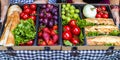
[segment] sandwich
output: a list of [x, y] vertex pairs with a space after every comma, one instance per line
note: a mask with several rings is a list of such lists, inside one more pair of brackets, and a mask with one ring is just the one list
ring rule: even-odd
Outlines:
[[119, 28], [115, 25], [113, 20], [112, 19], [100, 18], [86, 18], [88, 19], [84, 19], [88, 22], [96, 24], [93, 26], [86, 26], [85, 28], [85, 32], [87, 41], [87, 45], [98, 45], [113, 46], [120, 46], [120, 32]]
[[120, 37], [116, 36], [96, 36], [92, 37], [89, 37], [85, 38], [87, 39], [87, 45], [90, 45], [95, 46], [95, 45], [99, 46], [103, 45], [104, 46], [120, 46]]
[[88, 22], [93, 23], [97, 25], [115, 25], [113, 19], [109, 18], [86, 18], [88, 19], [84, 19]]
[[118, 31], [119, 31], [119, 28], [117, 26], [107, 25], [100, 25], [96, 26], [89, 26], [85, 27], [85, 33], [87, 36], [90, 32], [94, 32], [92, 33], [97, 32], [100, 34], [105, 34], [103, 35], [107, 34], [107, 35], [111, 33], [111, 32]]

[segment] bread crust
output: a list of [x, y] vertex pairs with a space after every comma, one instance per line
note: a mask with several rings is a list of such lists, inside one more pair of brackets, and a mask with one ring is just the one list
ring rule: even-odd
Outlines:
[[89, 37], [85, 38], [87, 39], [87, 45], [92, 45], [92, 46], [94, 45], [97, 46], [95, 45], [99, 46], [108, 44], [112, 44], [116, 46], [120, 46], [120, 37], [116, 36], [95, 36], [93, 37]]
[[95, 23], [95, 24], [100, 25], [115, 25], [113, 19], [107, 18], [86, 18], [88, 19], [84, 19], [88, 22]]
[[97, 26], [89, 26], [85, 27], [85, 34], [88, 34], [88, 32], [99, 32], [101, 34], [108, 34], [113, 31], [116, 30], [118, 31], [120, 29], [116, 26], [106, 25], [97, 25], [99, 26], [95, 25]]

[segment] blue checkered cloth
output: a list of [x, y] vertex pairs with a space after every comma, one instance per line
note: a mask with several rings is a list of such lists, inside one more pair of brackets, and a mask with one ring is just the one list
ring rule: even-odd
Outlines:
[[12, 3], [21, 3], [25, 4], [26, 3], [31, 3], [35, 1], [33, 0], [9, 0], [11, 4]]
[[9, 52], [5, 51], [0, 51], [0, 60], [120, 60], [120, 51], [116, 50], [117, 51], [113, 51], [114, 53], [110, 55], [106, 55], [105, 52], [106, 54], [106, 50], [84, 50], [78, 51], [77, 50], [78, 54], [77, 56], [72, 56], [71, 53], [73, 51], [56, 51], [58, 50], [50, 51], [41, 51], [35, 50], [37, 51], [30, 51], [32, 50], [28, 51], [24, 50], [26, 51], [14, 51], [16, 54], [16, 56], [12, 56], [5, 54]]
[[[22, 4], [29, 3], [33, 3], [35, 1], [33, 0], [10, 0], [10, 3], [24, 3]], [[49, 0], [48, 3], [56, 3], [56, 0]]]
[[56, 0], [49, 0], [48, 3], [56, 3]]

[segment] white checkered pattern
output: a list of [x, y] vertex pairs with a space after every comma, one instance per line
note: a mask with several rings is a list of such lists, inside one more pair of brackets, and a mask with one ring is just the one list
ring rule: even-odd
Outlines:
[[35, 1], [33, 0], [9, 0], [11, 4], [12, 3], [21, 3], [25, 4], [26, 3], [31, 3]]
[[106, 53], [106, 50], [85, 50], [77, 51], [78, 55], [79, 56], [72, 56], [71, 53], [73, 51], [55, 51], [57, 50], [53, 51], [30, 51], [24, 50], [26, 51], [13, 51], [18, 54], [15, 55], [17, 56], [12, 56], [5, 54], [9, 52], [5, 51], [0, 51], [0, 58], [1, 56], [0, 60], [9, 60], [7, 59], [12, 60], [120, 60], [120, 51], [117, 50], [115, 51], [114, 52], [112, 55], [108, 55], [104, 54]]
[[[25, 4], [26, 3], [31, 3], [35, 1], [33, 0], [10, 0], [10, 3], [21, 3]], [[49, 0], [48, 3], [56, 3], [56, 0]]]
[[49, 0], [48, 3], [56, 3], [56, 0]]

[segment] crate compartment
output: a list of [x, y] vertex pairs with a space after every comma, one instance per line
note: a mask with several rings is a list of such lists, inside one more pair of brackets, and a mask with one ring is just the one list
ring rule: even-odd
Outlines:
[[[8, 12], [7, 12], [5, 20], [4, 20], [4, 23], [3, 23], [1, 34], [3, 34], [4, 28], [5, 28], [5, 26], [8, 19]], [[23, 4], [10, 4], [10, 6], [9, 7], [11, 7], [12, 5], [16, 5], [19, 6], [22, 10], [23, 11]], [[24, 44], [24, 46], [33, 46], [35, 40], [35, 38], [33, 40], [32, 44], [29, 45], [27, 45], [27, 42]], [[35, 27], [35, 31], [36, 31], [36, 24], [34, 26]], [[35, 19], [38, 16], [34, 15], [35, 16]], [[19, 14], [20, 20], [21, 21], [21, 18]], [[20, 44], [19, 45], [15, 45], [15, 46], [20, 46]], [[33, 21], [33, 23], [37, 21]], [[36, 9], [35, 11], [37, 11]], [[30, 4], [27, 4], [30, 5]], [[32, 15], [29, 15], [32, 16]], [[8, 23], [10, 23], [8, 22]], [[17, 29], [15, 28], [15, 29]], [[9, 8], [8, 8], [9, 9]], [[20, 14], [20, 13], [19, 13]], [[25, 23], [25, 22], [24, 22]], [[36, 35], [36, 34], [35, 34]], [[22, 45], [21, 46], [22, 46]]]
[[[107, 11], [109, 17], [107, 18], [112, 18], [113, 20], [113, 17], [111, 11], [110, 6], [106, 4], [90, 4], [96, 7], [94, 8], [102, 7], [100, 6], [105, 6], [106, 7], [106, 11]], [[83, 14], [83, 9], [86, 4], [80, 4], [81, 9], [82, 13], [82, 17], [83, 19], [86, 18]], [[99, 11], [102, 12], [104, 11]], [[98, 15], [98, 12], [97, 13]]]
[[[37, 33], [38, 31], [37, 36], [37, 44], [36, 42], [37, 46], [44, 47], [49, 47], [51, 49], [55, 49], [55, 46], [58, 46], [58, 49], [60, 49], [61, 43], [61, 29], [60, 31], [61, 27], [61, 23], [59, 15], [59, 9], [60, 11], [59, 4], [40, 4], [39, 5], [37, 12], [38, 10], [38, 19], [37, 17], [38, 21], [37, 19], [38, 25]], [[48, 7], [50, 6], [48, 5], [52, 5], [50, 10], [50, 8], [45, 8]]]
[[[77, 47], [78, 46], [82, 46], [86, 45], [84, 36], [84, 32], [83, 28], [80, 28], [77, 24], [77, 20], [81, 20], [81, 7], [80, 9], [79, 4], [70, 4], [72, 5], [66, 4], [61, 4], [61, 17], [62, 23], [61, 21], [62, 25], [62, 30], [61, 28], [62, 34], [62, 40], [63, 44], [62, 45], [66, 47], [67, 49], [67, 47], [71, 47], [76, 46]], [[71, 22], [72, 21], [75, 23], [71, 24]], [[76, 32], [73, 30], [77, 29], [77, 31]], [[70, 36], [66, 37], [68, 33], [68, 35]], [[84, 39], [81, 39], [81, 35], [82, 37]]]
[[[89, 26], [89, 28], [89, 29], [88, 28], [87, 30], [88, 26], [87, 28], [84, 28], [86, 41], [87, 46], [90, 44], [91, 45], [94, 46], [100, 46], [98, 45], [103, 46], [116, 46], [116, 45], [109, 43], [103, 44], [105, 43], [99, 42], [95, 41], [97, 42], [93, 42], [93, 45], [92, 45], [92, 41], [91, 44], [90, 41], [94, 40], [95, 39], [99, 40], [102, 39], [108, 40], [106, 39], [108, 38], [112, 39], [110, 38], [114, 36], [114, 38], [118, 39], [117, 38], [119, 39], [119, 36], [120, 34], [114, 35], [112, 34], [116, 32], [114, 32], [115, 29], [117, 33], [119, 30], [119, 29], [115, 24], [115, 20], [113, 18], [111, 11], [110, 6], [106, 4], [92, 4], [93, 6], [98, 7], [105, 6], [106, 7], [106, 11], [107, 11], [109, 17], [108, 18], [104, 18], [102, 17], [98, 19], [99, 18], [93, 18], [93, 22], [94, 21], [98, 23], [97, 25], [95, 22], [93, 26]], [[82, 10], [83, 11], [83, 7], [86, 5], [84, 4], [80, 5], [80, 6]], [[83, 14], [83, 13], [82, 11], [82, 19], [87, 19]], [[94, 28], [92, 32], [92, 29], [90, 32], [90, 28], [91, 29], [93, 28], [96, 27], [95, 29], [97, 30], [94, 30]], [[101, 23], [102, 21], [107, 22], [105, 23]], [[107, 33], [103, 33], [105, 30], [106, 32]], [[85, 31], [88, 31], [89, 30], [89, 32], [88, 33]], [[109, 31], [106, 31], [107, 29]], [[110, 31], [110, 33], [107, 32]], [[109, 27], [111, 28], [106, 28]], [[90, 39], [92, 40], [88, 40], [89, 39]], [[101, 28], [102, 27], [104, 28]], [[101, 30], [102, 29], [104, 30]], [[98, 30], [100, 31], [97, 31]], [[89, 37], [91, 38], [88, 38]]]

